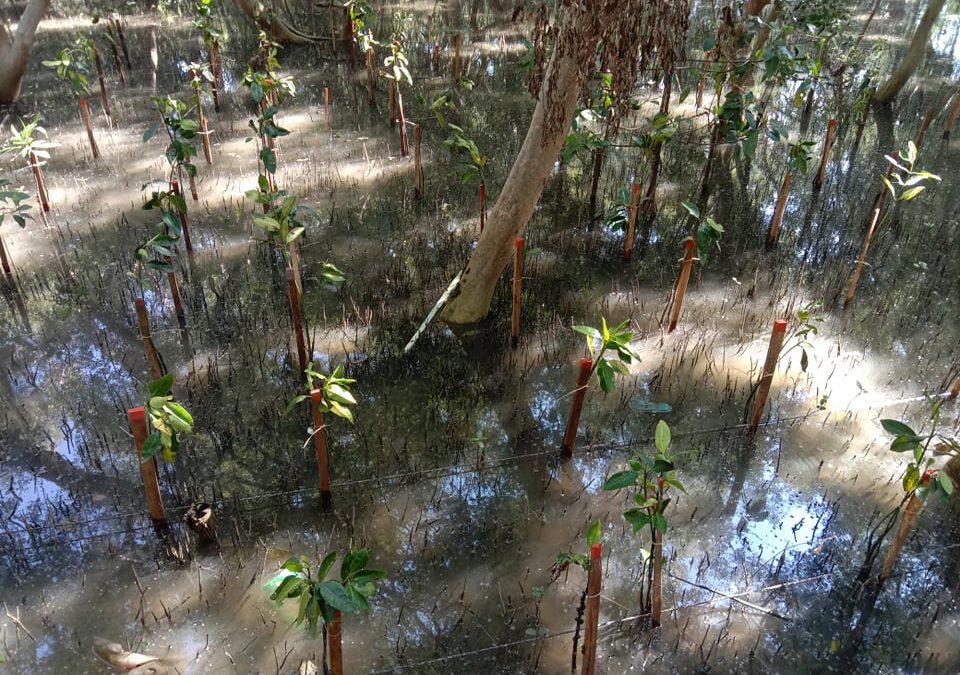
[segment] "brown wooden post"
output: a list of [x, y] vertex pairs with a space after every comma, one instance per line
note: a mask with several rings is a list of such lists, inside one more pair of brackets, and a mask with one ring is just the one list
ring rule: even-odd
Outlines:
[[293, 325], [297, 347], [298, 360], [300, 371], [300, 376], [305, 377], [305, 371], [308, 365], [306, 344], [304, 335], [300, 302], [300, 296], [296, 273], [293, 268], [287, 268], [286, 272]]
[[691, 273], [692, 265], [697, 246], [696, 241], [689, 237], [684, 243], [684, 254], [682, 266], [677, 285], [676, 293], [668, 329], [668, 333], [672, 333], [675, 329], [677, 325], [682, 307], [683, 301]]
[[486, 204], [485, 182], [481, 179], [479, 186], [479, 198], [480, 214], [479, 225], [481, 235], [485, 227], [486, 213], [485, 203]]
[[122, 20], [117, 17], [114, 21], [120, 44], [127, 67], [132, 70], [132, 65], [123, 30]]
[[166, 516], [159, 485], [156, 458], [153, 457], [146, 461], [142, 461], [142, 449], [148, 435], [145, 407], [141, 406], [132, 408], [127, 411], [130, 427], [135, 443], [144, 488], [145, 498], [151, 519], [157, 524], [166, 522]]
[[949, 110], [948, 116], [943, 136], [944, 139], [948, 139], [952, 131], [960, 114], [960, 90], [953, 97]]
[[[180, 223], [185, 245], [187, 251], [192, 251], [193, 249], [186, 213], [178, 207], [177, 212]], [[182, 199], [183, 196], [180, 184], [178, 180], [173, 180], [171, 183], [171, 188], [174, 194]]]
[[322, 400], [321, 390], [315, 389], [310, 392], [312, 414], [314, 429], [314, 441], [319, 474], [321, 502], [325, 504], [329, 503], [331, 498], [329, 471], [328, 453], [324, 421], [324, 413], [319, 410]]
[[461, 79], [462, 75], [461, 50], [462, 44], [462, 34], [458, 32], [453, 36], [455, 56], [454, 57], [454, 78], [457, 82]]
[[960, 395], [960, 375], [955, 380], [948, 396], [949, 400], [956, 400]]
[[766, 245], [771, 248], [776, 243], [780, 226], [787, 202], [793, 178], [793, 171], [788, 169], [784, 177], [777, 200], [773, 216], [768, 233]]
[[97, 72], [101, 94], [103, 110], [107, 116], [111, 115], [109, 100], [105, 80], [105, 76], [101, 58], [98, 50], [96, 47], [92, 47], [92, 52], [94, 57], [95, 67]]
[[330, 659], [330, 663], [331, 675], [343, 675], [342, 638], [342, 615], [340, 610], [334, 610], [334, 616], [333, 620], [328, 627], [328, 648]]
[[568, 459], [572, 457], [579, 425], [583, 404], [593, 364], [592, 358], [579, 359], [579, 370], [576, 389], [573, 394], [570, 413], [561, 448], [563, 458]]
[[9, 260], [4, 243], [0, 237], [0, 269], [1, 267], [8, 283], [13, 284], [14, 282], [14, 278]]
[[936, 114], [936, 109], [931, 106], [926, 112], [922, 119], [921, 124], [914, 139], [915, 146], [919, 149], [922, 145], [927, 130]]
[[79, 98], [79, 105], [81, 116], [89, 141], [94, 159], [98, 159], [100, 156], [100, 152], [95, 139], [91, 123], [87, 102], [85, 98]]
[[49, 213], [50, 207], [49, 198], [38, 157], [32, 151], [30, 154], [30, 162], [34, 177], [42, 210]]
[[374, 103], [375, 101], [374, 49], [368, 47], [366, 51], [367, 84], [368, 94], [368, 99], [370, 103]]
[[[182, 304], [182, 300], [178, 280], [175, 271], [167, 272], [168, 284], [169, 284], [176, 315], [178, 320], [181, 324], [185, 322], [185, 314]], [[173, 265], [172, 261], [168, 258], [167, 263]]]
[[632, 258], [632, 254], [634, 242], [636, 221], [638, 210], [641, 187], [640, 182], [634, 181], [631, 187], [631, 199], [625, 240], [624, 259], [629, 262]]
[[519, 344], [520, 324], [521, 298], [522, 271], [525, 242], [524, 238], [520, 237], [515, 240], [515, 251], [513, 285], [513, 296], [511, 342], [512, 346], [515, 347]]
[[765, 406], [785, 336], [787, 321], [783, 320], [775, 320], [760, 380], [756, 394], [756, 399], [749, 427], [750, 434], [755, 433], [759, 425]]
[[207, 45], [208, 55], [208, 63], [214, 78], [212, 89], [212, 93], [215, 111], [219, 113], [221, 108], [220, 95], [225, 87], [222, 70], [222, 60], [218, 42], [212, 42]]
[[213, 164], [211, 146], [209, 136], [209, 130], [206, 115], [203, 109], [201, 97], [201, 90], [202, 84], [199, 78], [199, 74], [192, 68], [190, 72], [192, 78], [197, 82], [195, 86], [196, 102], [200, 132], [205, 160], [209, 166]]
[[586, 613], [584, 631], [584, 653], [581, 668], [581, 675], [594, 675], [596, 668], [596, 657], [599, 620], [602, 571], [602, 544], [592, 544], [591, 549], [586, 598]]
[[662, 602], [662, 588], [663, 564], [662, 541], [662, 533], [659, 529], [654, 528], [653, 540], [651, 550], [651, 555], [653, 566], [653, 571], [651, 579], [651, 627], [659, 627], [661, 624]]
[[356, 55], [354, 45], [354, 24], [350, 15], [350, 11], [348, 7], [344, 7], [343, 43], [345, 52], [348, 54], [350, 61], [352, 67], [356, 67]]
[[824, 181], [825, 171], [829, 161], [829, 157], [832, 147], [837, 123], [836, 119], [831, 118], [829, 121], [822, 151], [821, 161], [816, 175], [813, 182], [814, 189], [818, 189], [822, 187]]
[[889, 577], [893, 570], [900, 552], [906, 542], [923, 507], [923, 502], [913, 493], [900, 516], [900, 522], [893, 541], [884, 560], [881, 571], [878, 577], [878, 583], [881, 587]]
[[602, 169], [603, 155], [603, 151], [599, 149], [592, 150], [593, 156], [593, 171], [592, 175], [590, 199], [589, 205], [591, 217], [595, 213], [597, 196]]
[[869, 247], [873, 236], [880, 212], [879, 208], [874, 210], [869, 228], [865, 236], [863, 245], [860, 256], [856, 263], [855, 268], [851, 276], [850, 283], [843, 307], [845, 308], [853, 301]]
[[420, 124], [415, 124], [414, 129], [414, 137], [415, 181], [414, 192], [415, 198], [420, 199], [423, 195], [423, 177], [421, 159], [421, 140], [422, 132]]
[[394, 80], [389, 80], [388, 91], [388, 107], [390, 128], [394, 128], [396, 124], [395, 99], [396, 90], [395, 88], [396, 84]]
[[326, 130], [329, 131], [331, 127], [330, 121], [329, 104], [329, 91], [328, 87], [324, 87], [323, 92], [324, 109], [325, 125]]
[[115, 68], [117, 72], [118, 79], [121, 85], [125, 86], [126, 80], [123, 65], [120, 59], [119, 51], [116, 43], [111, 40], [111, 44], [110, 44], [112, 52]]
[[152, 340], [150, 325], [145, 305], [143, 299], [137, 298], [135, 304], [138, 325], [139, 335], [143, 343], [147, 360], [153, 379], [157, 379], [163, 376], [163, 370], [159, 358]]
[[400, 142], [400, 148], [401, 156], [408, 156], [409, 152], [409, 148], [406, 122], [403, 105], [402, 93], [398, 83], [396, 90], [396, 107], [398, 118]]

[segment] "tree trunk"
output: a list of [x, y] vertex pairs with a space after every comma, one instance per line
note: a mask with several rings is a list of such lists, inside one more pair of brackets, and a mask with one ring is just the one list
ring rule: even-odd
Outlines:
[[498, 278], [513, 256], [514, 241], [532, 216], [569, 129], [583, 81], [581, 69], [587, 59], [583, 58], [583, 44], [590, 39], [589, 8], [578, 9], [571, 5], [560, 33], [526, 137], [498, 198], [488, 222], [463, 273], [458, 292], [440, 316], [449, 324], [461, 325], [475, 323], [488, 313]]
[[880, 86], [874, 96], [874, 100], [879, 103], [890, 103], [898, 94], [917, 68], [922, 60], [933, 28], [945, 4], [945, 0], [930, 0], [915, 32], [909, 47], [902, 61], [887, 80]]
[[50, 5], [51, 0], [29, 0], [23, 12], [13, 37], [7, 32], [0, 33], [0, 104], [12, 104], [19, 98], [23, 74], [26, 68], [37, 28], [42, 17]]
[[257, 0], [234, 0], [236, 4], [242, 12], [255, 21], [258, 25], [271, 39], [280, 44], [303, 44], [316, 42], [321, 39], [316, 36], [304, 34], [282, 19], [274, 12], [260, 13]]

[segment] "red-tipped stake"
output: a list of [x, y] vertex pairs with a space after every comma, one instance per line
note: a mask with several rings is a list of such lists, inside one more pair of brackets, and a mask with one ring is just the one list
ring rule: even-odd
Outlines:
[[310, 392], [312, 413], [314, 428], [314, 438], [319, 475], [321, 500], [323, 504], [329, 503], [331, 498], [328, 455], [324, 422], [324, 415], [319, 409], [322, 399], [320, 390], [315, 389]]
[[750, 434], [755, 433], [758, 428], [765, 406], [785, 336], [787, 321], [783, 320], [775, 320], [760, 380], [756, 394], [756, 399], [749, 427]]
[[601, 558], [602, 544], [593, 544], [591, 548], [590, 561], [590, 569], [588, 573], [585, 626], [584, 631], [584, 653], [581, 670], [581, 675], [594, 675], [596, 667], [596, 656], [599, 620], [602, 571], [602, 562]]
[[30, 154], [30, 163], [34, 175], [41, 207], [44, 212], [50, 212], [50, 207], [49, 198], [38, 157], [32, 151]]
[[93, 156], [94, 159], [98, 159], [101, 155], [93, 132], [87, 102], [85, 98], [81, 98], [79, 101], [79, 106], [83, 123], [86, 131]]
[[653, 573], [651, 579], [651, 627], [659, 627], [661, 624], [662, 600], [662, 574], [663, 566], [662, 543], [662, 533], [659, 529], [654, 528], [651, 556], [653, 565]]
[[960, 114], [960, 90], [954, 96], [950, 105], [947, 121], [943, 134], [943, 138], [948, 139], [952, 131]]
[[676, 328], [679, 318], [685, 293], [688, 285], [692, 267], [693, 260], [696, 249], [696, 242], [692, 239], [687, 239], [684, 243], [684, 256], [681, 270], [677, 286], [676, 294], [670, 321], [668, 328], [668, 333], [672, 333]]
[[328, 627], [328, 648], [330, 659], [330, 665], [331, 675], [343, 675], [342, 636], [342, 616], [340, 610], [334, 610], [334, 616], [333, 620]]
[[767, 247], [773, 247], [776, 243], [780, 226], [788, 199], [790, 189], [793, 179], [793, 171], [788, 169], [784, 177], [778, 196], [773, 217], [770, 225], [766, 242]]
[[956, 400], [960, 395], [960, 375], [955, 380], [949, 394], [949, 400]]
[[923, 507], [923, 502], [913, 493], [902, 513], [896, 534], [889, 550], [884, 560], [881, 571], [878, 577], [878, 585], [883, 585], [892, 572], [900, 552], [911, 532], [915, 523], [918, 518]]
[[879, 215], [880, 209], [878, 208], [874, 210], [870, 225], [864, 239], [864, 244], [852, 275], [843, 307], [845, 308], [853, 301], [862, 271]]
[[305, 377], [305, 371], [307, 367], [307, 352], [303, 326], [300, 302], [300, 296], [296, 272], [293, 268], [287, 268], [286, 273], [288, 285], [289, 298], [297, 349], [298, 361], [301, 377]]
[[[193, 248], [186, 213], [178, 207], [177, 210], [179, 220], [181, 225], [185, 246], [188, 252], [193, 250]], [[182, 191], [178, 180], [171, 181], [171, 188], [174, 194], [182, 199], [183, 197]]]
[[515, 252], [513, 286], [513, 302], [511, 340], [512, 347], [516, 347], [519, 343], [521, 300], [521, 290], [523, 257], [525, 241], [522, 237], [515, 240]]
[[163, 376], [163, 370], [159, 358], [152, 340], [149, 320], [143, 299], [136, 298], [135, 301], [135, 306], [140, 337], [143, 343], [147, 360], [153, 379], [157, 379]]
[[101, 92], [102, 104], [105, 114], [109, 117], [111, 113], [108, 95], [105, 80], [105, 76], [102, 61], [99, 52], [96, 47], [92, 47], [92, 52], [94, 57], [95, 65], [98, 77], [100, 90]]
[[396, 93], [394, 80], [390, 80], [388, 86], [388, 107], [390, 128], [394, 128], [396, 124], [395, 97]]
[[579, 359], [579, 372], [577, 382], [577, 387], [573, 395], [569, 417], [561, 448], [563, 459], [570, 459], [572, 456], [578, 430], [580, 418], [587, 387], [593, 364], [590, 358]]
[[836, 119], [830, 119], [828, 125], [822, 152], [821, 161], [816, 175], [813, 182], [813, 187], [818, 190], [823, 185], [826, 167], [829, 161], [829, 157], [833, 144], [835, 131], [837, 123]]
[[[140, 471], [144, 487], [145, 498], [151, 519], [157, 524], [166, 522], [166, 516], [158, 481], [156, 460], [153, 456], [147, 462], [139, 461]], [[142, 449], [148, 435], [145, 409], [141, 406], [127, 410], [131, 431], [134, 438], [138, 460], [142, 460]]]
[[641, 183], [634, 181], [631, 187], [631, 201], [629, 209], [629, 214], [624, 246], [624, 259], [629, 262], [632, 258], [632, 254], [635, 235], [635, 228], [641, 189]]
[[[168, 271], [167, 276], [169, 285], [177, 319], [181, 325], [185, 324], [185, 313], [183, 308], [179, 284], [175, 271]], [[168, 258], [167, 263], [173, 266], [173, 261]]]

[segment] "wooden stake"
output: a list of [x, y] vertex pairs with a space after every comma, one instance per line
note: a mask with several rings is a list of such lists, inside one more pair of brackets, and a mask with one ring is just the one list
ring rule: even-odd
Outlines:
[[829, 157], [832, 147], [836, 127], [837, 123], [836, 119], [831, 118], [829, 121], [822, 151], [821, 161], [816, 175], [813, 182], [814, 189], [820, 189], [824, 181], [825, 171], [829, 161]]
[[592, 358], [579, 359], [579, 370], [576, 389], [573, 394], [570, 413], [561, 448], [563, 458], [568, 460], [572, 457], [585, 395], [593, 364]]
[[50, 207], [49, 198], [38, 157], [32, 151], [30, 154], [30, 163], [34, 175], [41, 207], [44, 212], [50, 212]]
[[866, 234], [860, 256], [856, 263], [855, 268], [852, 275], [843, 307], [846, 308], [852, 301], [855, 295], [858, 283], [875, 228], [879, 217], [880, 209], [878, 208], [874, 210], [870, 225]]
[[781, 222], [786, 206], [793, 177], [793, 171], [788, 169], [784, 177], [777, 200], [773, 217], [770, 226], [766, 242], [767, 247], [773, 247], [776, 243]]
[[936, 114], [936, 109], [931, 106], [926, 112], [916, 135], [915, 134], [914, 143], [918, 150], [922, 145], [926, 132]]
[[581, 669], [581, 675], [594, 675], [596, 668], [596, 656], [599, 620], [601, 584], [602, 576], [602, 544], [592, 544], [591, 549], [586, 600], [586, 613], [584, 631], [584, 652]]
[[311, 406], [314, 429], [313, 433], [319, 474], [321, 500], [323, 504], [329, 504], [331, 497], [328, 457], [324, 419], [324, 413], [319, 410], [322, 400], [321, 390], [315, 389], [310, 392], [311, 400]]
[[132, 65], [123, 30], [122, 22], [119, 18], [115, 18], [114, 23], [117, 31], [120, 44], [127, 67], [132, 70]]
[[163, 376], [164, 372], [158, 354], [152, 341], [151, 331], [148, 317], [145, 305], [142, 299], [138, 298], [134, 300], [138, 324], [139, 336], [143, 343], [146, 357], [153, 379], [157, 379]]
[[92, 52], [94, 57], [95, 65], [98, 77], [100, 90], [101, 92], [102, 104], [104, 111], [107, 116], [111, 115], [109, 100], [105, 80], [104, 71], [101, 58], [98, 50], [96, 47], [92, 47]]
[[206, 115], [203, 109], [201, 98], [201, 90], [202, 84], [199, 80], [199, 74], [192, 68], [190, 72], [192, 78], [197, 81], [195, 88], [196, 103], [200, 132], [205, 160], [209, 166], [213, 164], [211, 146], [209, 136], [209, 130]]
[[421, 159], [421, 140], [422, 132], [420, 124], [415, 124], [414, 129], [414, 139], [415, 179], [414, 194], [416, 199], [421, 199], [423, 195], [423, 177]]
[[520, 322], [522, 270], [525, 241], [523, 237], [515, 239], [515, 253], [514, 266], [513, 289], [513, 301], [511, 343], [514, 348], [519, 344]]
[[602, 150], [596, 149], [592, 151], [593, 153], [593, 169], [591, 187], [590, 200], [589, 204], [591, 217], [595, 213], [599, 183], [602, 169], [603, 154]]
[[125, 86], [126, 80], [124, 70], [116, 43], [111, 40], [111, 48], [115, 67], [119, 81], [122, 86]]
[[953, 129], [960, 114], [960, 90], [953, 97], [949, 110], [947, 121], [943, 135], [943, 139], [948, 139]]
[[300, 304], [300, 295], [298, 287], [296, 272], [293, 268], [287, 268], [286, 272], [293, 325], [297, 347], [298, 360], [300, 371], [300, 376], [305, 378], [305, 371], [308, 365], [306, 343], [303, 329], [302, 316]]
[[960, 395], [960, 375], [955, 380], [948, 396], [949, 400], [956, 400]]
[[668, 333], [672, 333], [676, 328], [682, 307], [683, 301], [690, 277], [694, 255], [696, 251], [697, 245], [695, 239], [689, 238], [684, 243], [684, 255], [681, 270], [678, 281], [670, 322], [668, 328]]
[[340, 610], [334, 610], [334, 616], [333, 620], [328, 626], [328, 648], [330, 659], [330, 665], [331, 675], [343, 675], [342, 640], [342, 616]]
[[653, 563], [653, 571], [651, 581], [651, 627], [659, 627], [661, 624], [662, 602], [662, 577], [663, 565], [662, 542], [662, 532], [658, 529], [654, 528], [653, 541], [651, 551], [651, 555]]
[[766, 403], [784, 339], [787, 325], [787, 320], [775, 320], [766, 357], [756, 395], [756, 399], [749, 427], [750, 434], [755, 433], [759, 425]]
[[331, 127], [330, 123], [329, 102], [329, 91], [328, 87], [324, 87], [323, 92], [324, 109], [325, 125], [326, 130], [329, 131]]
[[374, 50], [371, 48], [367, 48], [366, 53], [367, 83], [368, 95], [368, 99], [371, 104], [375, 102], [375, 91], [374, 56]]
[[635, 235], [635, 229], [641, 189], [641, 183], [634, 181], [631, 187], [631, 198], [627, 228], [625, 239], [624, 258], [627, 262], [631, 261]]
[[454, 35], [454, 49], [455, 53], [454, 58], [454, 78], [457, 82], [461, 79], [462, 75], [461, 50], [462, 44], [462, 34], [459, 32]]
[[394, 128], [396, 124], [395, 99], [395, 82], [390, 79], [388, 87], [388, 106], [390, 127]]
[[486, 213], [485, 202], [486, 204], [485, 182], [481, 180], [479, 187], [479, 194], [480, 214], [479, 225], [481, 235], [485, 227]]
[[2, 268], [6, 281], [12, 285], [14, 282], [14, 278], [4, 243], [0, 237], [0, 268]]
[[[168, 280], [177, 318], [180, 324], [185, 323], [185, 315], [182, 302], [178, 280], [175, 271], [171, 271], [167, 273]], [[167, 262], [172, 265], [172, 261], [168, 259]]]
[[145, 408], [141, 406], [132, 408], [127, 411], [130, 427], [135, 443], [144, 489], [145, 498], [151, 519], [157, 524], [166, 522], [166, 516], [158, 481], [156, 457], [152, 457], [147, 461], [142, 461], [142, 449], [148, 435]]
[[[177, 207], [177, 212], [180, 223], [185, 245], [187, 251], [192, 251], [193, 249], [186, 213]], [[173, 180], [171, 183], [171, 188], [175, 195], [182, 199], [183, 197], [182, 191], [178, 180]]]
[[220, 94], [225, 88], [222, 67], [222, 59], [219, 44], [218, 42], [212, 42], [207, 45], [209, 66], [214, 78], [212, 90], [215, 111], [220, 112], [221, 107]]
[[95, 139], [90, 119], [87, 103], [85, 98], [79, 99], [79, 104], [82, 120], [84, 124], [94, 159], [98, 159], [100, 156], [100, 152]]
[[878, 578], [878, 583], [881, 587], [889, 577], [893, 570], [900, 552], [906, 542], [923, 507], [923, 502], [913, 493], [900, 516], [900, 522], [893, 541], [884, 560], [882, 568]]
[[396, 91], [396, 109], [398, 114], [398, 118], [400, 142], [400, 148], [401, 156], [408, 156], [409, 152], [409, 147], [406, 122], [403, 105], [402, 93], [398, 84]]

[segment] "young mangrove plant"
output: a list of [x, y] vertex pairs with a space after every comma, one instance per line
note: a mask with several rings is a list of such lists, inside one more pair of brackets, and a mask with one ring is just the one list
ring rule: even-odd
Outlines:
[[179, 216], [186, 208], [184, 197], [172, 190], [153, 191], [149, 200], [145, 202], [143, 209], [148, 210], [157, 209], [161, 218], [154, 228], [154, 235], [135, 249], [135, 260], [137, 264], [137, 280], [139, 288], [143, 289], [143, 268], [150, 269], [167, 274], [168, 281], [178, 320], [182, 323], [185, 319], [179, 288], [173, 261], [176, 254], [175, 245], [181, 239], [183, 222]]
[[[401, 30], [396, 30], [390, 45], [390, 54], [384, 58], [382, 75], [389, 81], [390, 90], [396, 101], [396, 119], [399, 125], [401, 155], [406, 156], [408, 152], [408, 142], [401, 84], [405, 83], [409, 86], [413, 86], [412, 76], [408, 67], [409, 62], [404, 47], [405, 33]], [[394, 111], [391, 108], [391, 123]]]
[[149, 383], [149, 397], [146, 408], [151, 430], [142, 448], [141, 461], [145, 462], [159, 454], [166, 461], [171, 462], [175, 460], [180, 448], [180, 435], [193, 432], [193, 416], [172, 396], [172, 388], [174, 381], [174, 375], [170, 373]]
[[13, 155], [12, 159], [20, 158], [26, 161], [33, 173], [42, 210], [46, 213], [50, 211], [49, 197], [41, 167], [45, 165], [50, 157], [49, 150], [59, 145], [48, 140], [46, 129], [39, 124], [41, 114], [37, 113], [29, 122], [22, 122], [19, 130], [12, 124], [10, 128], [10, 137], [4, 140], [0, 147], [0, 154], [9, 154]]
[[450, 123], [446, 125], [450, 132], [448, 138], [444, 141], [444, 145], [461, 160], [460, 179], [462, 184], [468, 184], [477, 181], [479, 185], [480, 231], [484, 229], [486, 217], [486, 194], [485, 185], [486, 179], [485, 170], [490, 158], [482, 153], [475, 142], [467, 136], [464, 130], [459, 126]]
[[703, 217], [698, 206], [691, 201], [685, 200], [679, 203], [691, 216], [695, 224], [695, 233], [692, 238], [696, 243], [698, 257], [702, 265], [706, 262], [712, 249], [720, 250], [719, 240], [724, 232], [722, 225], [709, 216]]
[[94, 159], [100, 158], [100, 152], [92, 128], [87, 100], [89, 94], [90, 58], [88, 38], [79, 37], [73, 46], [61, 49], [56, 55], [56, 59], [42, 62], [44, 66], [54, 69], [58, 79], [67, 83], [78, 102], [80, 112]]
[[[9, 218], [22, 228], [26, 228], [27, 220], [32, 219], [28, 212], [31, 206], [26, 202], [30, 195], [22, 189], [14, 189], [8, 179], [0, 179], [0, 227]], [[0, 266], [3, 272], [5, 281], [9, 283], [13, 281], [13, 275], [2, 236], [0, 236]]]
[[279, 572], [265, 585], [264, 590], [272, 601], [281, 606], [288, 600], [296, 600], [298, 611], [293, 623], [296, 627], [306, 624], [308, 633], [316, 638], [318, 626], [322, 626], [323, 652], [323, 671], [328, 673], [328, 651], [330, 667], [334, 673], [343, 673], [341, 631], [341, 613], [353, 614], [369, 610], [369, 600], [376, 590], [375, 583], [384, 578], [385, 571], [368, 568], [369, 556], [367, 549], [351, 549], [344, 555], [340, 568], [340, 580], [327, 578], [337, 557], [336, 552], [330, 552], [316, 565], [305, 555], [293, 556], [283, 563]]
[[[322, 414], [331, 413], [352, 423], [354, 422], [353, 414], [348, 406], [356, 405], [356, 400], [348, 388], [357, 381], [344, 376], [344, 364], [339, 364], [330, 375], [326, 375], [314, 369], [314, 365], [312, 361], [305, 371], [307, 391], [311, 393], [297, 395], [288, 404], [284, 412], [286, 414], [300, 403], [311, 398], [312, 391], [320, 391], [319, 401], [314, 407]], [[315, 433], [323, 430], [315, 429]]]
[[[197, 156], [197, 150], [193, 143], [197, 136], [200, 125], [197, 121], [188, 116], [189, 110], [185, 102], [169, 97], [152, 96], [151, 99], [161, 120], [150, 126], [143, 135], [144, 142], [149, 141], [161, 127], [166, 131], [169, 142], [164, 154], [169, 166], [168, 180], [174, 193], [182, 194], [180, 186], [184, 184], [184, 173], [188, 179], [193, 199], [197, 200], [197, 193], [195, 179], [198, 171], [192, 159]], [[177, 213], [182, 222], [186, 226], [187, 209], [185, 199], [176, 205], [183, 208]], [[192, 249], [192, 245], [187, 227], [183, 227], [183, 234], [188, 251]]]
[[[601, 325], [600, 329], [584, 325], [573, 325], [573, 330], [585, 336], [587, 349], [594, 362], [588, 376], [596, 373], [601, 390], [606, 394], [613, 392], [616, 374], [629, 377], [630, 373], [628, 366], [635, 360], [639, 361], [639, 357], [629, 344], [633, 336], [633, 332], [627, 328], [632, 324], [630, 319], [625, 320], [612, 329], [607, 326], [605, 318], [601, 316]], [[608, 352], [617, 358], [606, 358]]]
[[650, 612], [652, 626], [659, 626], [661, 621], [663, 558], [662, 550], [663, 537], [669, 527], [665, 512], [672, 499], [668, 495], [673, 488], [685, 493], [684, 485], [676, 478], [675, 459], [670, 451], [671, 441], [671, 429], [665, 421], [661, 420], [656, 424], [655, 437], [656, 452], [653, 456], [639, 455], [629, 461], [630, 469], [611, 475], [603, 485], [603, 490], [610, 491], [633, 488], [638, 488], [632, 499], [637, 505], [622, 513], [636, 535], [645, 531], [649, 533], [650, 549], [640, 548], [642, 570], [640, 578], [647, 580], [646, 587], [641, 586], [641, 598], [643, 610]]
[[768, 130], [768, 136], [775, 141], [782, 141], [788, 143], [788, 153], [787, 168], [779, 191], [767, 236], [766, 245], [770, 248], [776, 243], [781, 223], [786, 207], [795, 172], [805, 175], [812, 157], [811, 152], [814, 141], [800, 140], [791, 141], [783, 128], [778, 125], [771, 123]]
[[[551, 573], [551, 584], [559, 580], [562, 575], [566, 581], [571, 566], [579, 567], [589, 575], [592, 567], [592, 555], [593, 549], [601, 544], [602, 532], [601, 520], [597, 520], [589, 527], [586, 537], [588, 554], [580, 553], [566, 552], [558, 554], [550, 569]], [[571, 657], [571, 673], [577, 672], [577, 656], [581, 651], [578, 647], [584, 626], [590, 586], [589, 581], [584, 586], [578, 605]], [[599, 588], [594, 591], [599, 595]]]
[[215, 5], [214, 0], [197, 0], [196, 7], [197, 17], [193, 22], [193, 27], [198, 30], [207, 52], [207, 60], [214, 85], [212, 90], [215, 110], [219, 112], [220, 108], [220, 94], [224, 89], [224, 82], [221, 47], [225, 40], [225, 34], [220, 26], [215, 23], [214, 18]]

